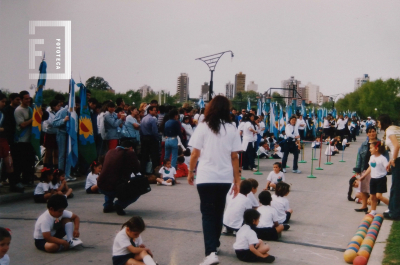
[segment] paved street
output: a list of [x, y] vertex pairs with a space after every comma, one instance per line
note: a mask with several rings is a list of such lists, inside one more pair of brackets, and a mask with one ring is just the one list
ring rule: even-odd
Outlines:
[[[83, 188], [75, 191], [75, 197], [69, 200], [69, 209], [81, 218], [80, 237], [84, 243], [84, 248], [55, 254], [48, 254], [35, 249], [33, 242], [33, 230], [36, 218], [46, 209], [45, 204], [35, 204], [32, 199], [12, 203], [3, 203], [0, 207], [0, 225], [11, 229], [13, 238], [9, 253], [12, 264], [55, 264], [59, 265], [82, 264], [111, 264], [111, 260], [113, 239], [123, 223], [133, 215], [141, 215], [148, 227], [142, 235], [146, 245], [151, 248], [159, 264], [184, 265], [199, 264], [205, 255], [201, 230], [201, 217], [199, 209], [199, 198], [195, 187], [189, 186], [185, 179], [180, 179], [182, 184], [170, 187], [152, 185], [152, 191], [127, 208], [127, 216], [121, 217], [114, 213], [106, 214], [102, 213], [103, 195], [87, 195]], [[299, 164], [299, 169], [304, 171], [300, 174], [293, 174], [290, 167], [286, 176], [287, 182], [293, 185], [288, 197], [291, 207], [294, 211], [290, 224], [290, 230], [283, 233], [279, 242], [269, 242], [271, 249], [270, 254], [277, 257], [275, 264], [344, 264], [343, 252], [363, 217], [363, 213], [357, 213], [353, 209], [359, 207], [356, 203], [347, 201], [348, 181], [352, 174], [352, 169], [355, 165], [357, 149], [365, 138], [365, 133], [344, 152], [345, 163], [340, 163], [341, 154], [332, 157], [333, 166], [323, 165], [326, 160], [323, 155], [322, 171], [314, 171], [315, 179], [306, 178], [310, 175], [311, 161], [311, 149], [309, 144], [305, 150], [305, 164]], [[219, 256], [221, 264], [246, 264], [237, 260], [233, 249], [234, 237], [221, 237], [221, 252]], [[264, 175], [257, 176], [245, 170], [243, 176], [247, 178], [252, 177], [259, 181], [259, 194], [265, 186], [267, 174], [272, 170], [272, 165], [276, 160], [262, 159], [259, 166]], [[377, 208], [380, 213], [388, 208], [382, 204]], [[290, 155], [288, 165], [292, 167], [292, 155]], [[388, 188], [391, 184], [389, 177]], [[314, 161], [315, 168], [318, 161]], [[325, 151], [326, 145], [321, 152]]]

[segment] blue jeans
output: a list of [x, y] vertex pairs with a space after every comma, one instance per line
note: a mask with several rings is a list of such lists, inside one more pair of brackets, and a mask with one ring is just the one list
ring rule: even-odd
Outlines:
[[176, 169], [177, 158], [178, 152], [178, 139], [176, 138], [167, 138], [165, 141], [165, 154], [164, 159], [169, 159], [172, 153], [171, 165]]
[[100, 193], [104, 194], [105, 198], [105, 202], [103, 205], [104, 208], [109, 208], [113, 206], [114, 204], [123, 208], [124, 209], [128, 206], [136, 201], [140, 196], [140, 195], [131, 199], [127, 200], [116, 200], [115, 203], [114, 202], [114, 200], [116, 196], [116, 192], [114, 191], [106, 191], [99, 189]]
[[64, 132], [60, 131], [57, 134], [56, 139], [58, 147], [58, 169], [64, 170], [65, 172], [65, 176], [68, 177], [70, 176], [71, 166], [70, 162], [66, 159], [67, 153], [67, 146], [68, 134]]

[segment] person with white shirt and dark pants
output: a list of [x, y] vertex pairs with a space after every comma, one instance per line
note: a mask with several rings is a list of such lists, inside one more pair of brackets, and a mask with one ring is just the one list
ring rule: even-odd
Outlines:
[[204, 122], [200, 123], [196, 129], [189, 142], [189, 146], [193, 146], [190, 162], [188, 178], [188, 183], [194, 186], [194, 170], [201, 154], [201, 156], [196, 173], [196, 183], [198, 192], [200, 199], [200, 208], [202, 215], [202, 221], [205, 249], [205, 258], [201, 265], [219, 264], [217, 252], [220, 245], [220, 237], [223, 224], [223, 215], [228, 191], [233, 183], [232, 189], [235, 197], [237, 195], [240, 182], [238, 151], [242, 151], [239, 132], [235, 126], [231, 124], [230, 111], [230, 102], [225, 96], [216, 96], [208, 104], [206, 109]]
[[300, 139], [303, 140], [305, 139], [304, 131], [306, 127], [306, 124], [305, 120], [304, 120], [302, 115], [300, 114], [298, 117], [297, 121], [296, 119], [296, 127], [298, 128], [299, 136], [300, 134]]
[[298, 161], [299, 149], [297, 145], [296, 146], [296, 141], [300, 138], [297, 126], [296, 125], [296, 116], [292, 116], [289, 121], [289, 124], [286, 125], [285, 130], [285, 131], [287, 138], [284, 144], [284, 149], [283, 147], [284, 154], [282, 160], [282, 170], [285, 174], [286, 172], [286, 165], [289, 152], [293, 154], [294, 158], [293, 164], [293, 168], [292, 172], [295, 173], [301, 173], [301, 172], [298, 168]]
[[343, 117], [343, 115], [339, 115], [339, 119], [337, 121], [337, 135], [340, 136], [341, 140], [345, 139], [344, 138], [345, 132], [345, 127], [347, 123], [347, 122]]

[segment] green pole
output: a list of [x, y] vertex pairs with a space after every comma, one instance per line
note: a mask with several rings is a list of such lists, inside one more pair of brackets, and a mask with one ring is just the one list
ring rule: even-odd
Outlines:
[[258, 157], [258, 167], [257, 172], [252, 173], [255, 175], [263, 175], [263, 173], [259, 171], [259, 153], [257, 157]]
[[[307, 178], [316, 178], [313, 174], [313, 161], [312, 159], [311, 170], [311, 175], [307, 176]], [[314, 151], [312, 148], [312, 157], [314, 152]]]
[[300, 161], [297, 162], [299, 163], [306, 163], [308, 162], [304, 160], [304, 148], [305, 148], [304, 144], [302, 144], [301, 140], [300, 142], [300, 146], [302, 147], [301, 151], [302, 155], [301, 156], [302, 160]]

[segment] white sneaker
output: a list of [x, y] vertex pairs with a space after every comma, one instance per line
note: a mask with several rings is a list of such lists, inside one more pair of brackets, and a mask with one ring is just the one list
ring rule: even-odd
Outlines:
[[286, 169], [282, 169], [282, 172], [285, 173], [286, 173]]
[[75, 181], [76, 181], [76, 178], [69, 176], [70, 177], [66, 177], [66, 182]]
[[212, 252], [211, 254], [204, 258], [203, 262], [199, 264], [202, 265], [214, 265], [219, 264], [219, 260], [217, 255], [216, 252]]
[[302, 172], [299, 170], [292, 170], [293, 174], [294, 173], [300, 174]]
[[68, 243], [70, 244], [70, 248], [75, 248], [77, 246], [82, 245], [83, 242], [78, 238], [74, 238]]

